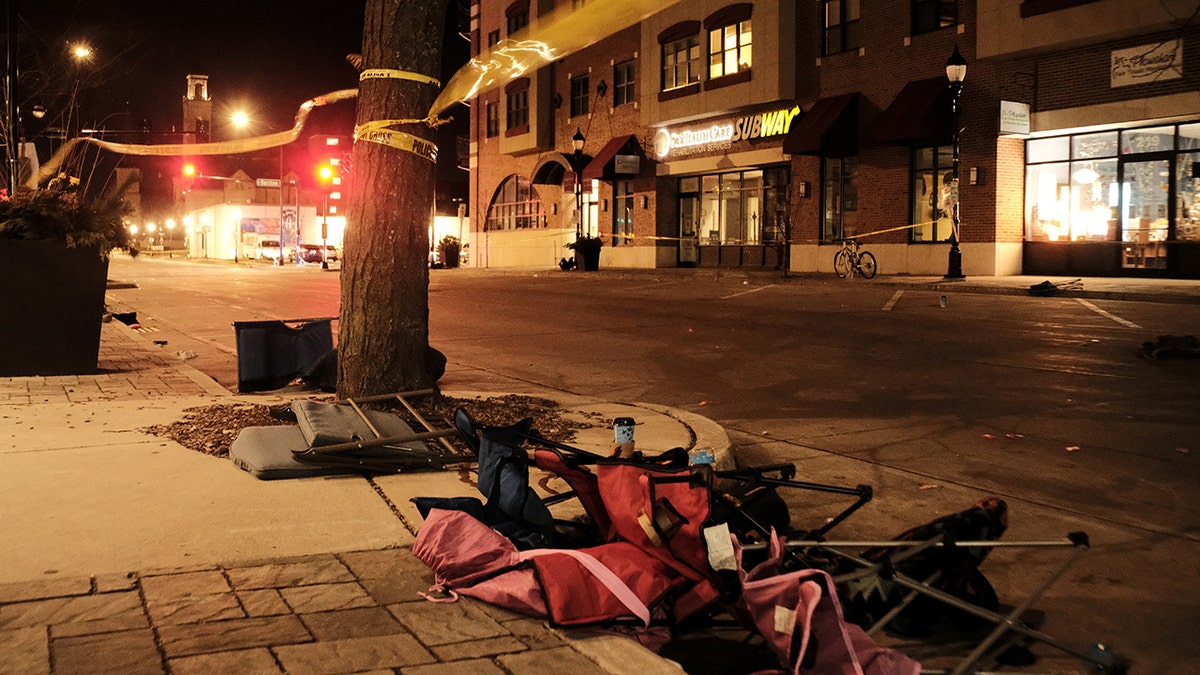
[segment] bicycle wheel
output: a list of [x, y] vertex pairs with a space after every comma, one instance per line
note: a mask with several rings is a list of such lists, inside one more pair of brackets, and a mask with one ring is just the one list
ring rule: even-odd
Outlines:
[[872, 279], [876, 274], [877, 269], [876, 260], [872, 253], [865, 251], [860, 251], [858, 259], [858, 270], [865, 279]]
[[834, 270], [839, 278], [846, 278], [851, 270], [851, 263], [848, 250], [841, 249], [835, 253], [834, 260]]

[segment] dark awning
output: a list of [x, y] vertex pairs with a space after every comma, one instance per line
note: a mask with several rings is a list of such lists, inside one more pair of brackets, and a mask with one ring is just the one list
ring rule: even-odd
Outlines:
[[[623, 176], [631, 176], [640, 173], [640, 163], [646, 159], [640, 144], [634, 135], [617, 136], [610, 140], [591, 162], [587, 164], [582, 173], [582, 177], [585, 182], [596, 179], [605, 180], [611, 180]], [[636, 168], [617, 159], [620, 157], [636, 157]]]
[[953, 121], [951, 93], [946, 77], [937, 77], [907, 83], [880, 118], [873, 139], [879, 142], [905, 145], [944, 144], [951, 142]]
[[782, 149], [785, 154], [821, 155], [835, 157], [857, 155], [857, 92], [820, 99], [798, 120], [794, 121], [783, 143]]

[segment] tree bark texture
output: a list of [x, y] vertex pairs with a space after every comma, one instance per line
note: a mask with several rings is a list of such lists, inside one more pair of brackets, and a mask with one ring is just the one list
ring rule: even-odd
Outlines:
[[[338, 392], [341, 397], [359, 397], [428, 387], [434, 383], [425, 358], [428, 348], [428, 250], [435, 181], [435, 164], [420, 155], [361, 139], [354, 144], [349, 175], [349, 202], [343, 254], [338, 355]], [[446, 0], [367, 0], [363, 44], [363, 69], [393, 69], [439, 77]], [[360, 81], [356, 124], [393, 119], [424, 119], [438, 92], [433, 84], [391, 78]], [[436, 132], [423, 124], [409, 123], [394, 128], [435, 143]]]

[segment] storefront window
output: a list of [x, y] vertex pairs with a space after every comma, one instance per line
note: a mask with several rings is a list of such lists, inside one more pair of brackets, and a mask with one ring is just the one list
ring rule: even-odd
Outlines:
[[1174, 150], [1174, 140], [1175, 128], [1170, 126], [1121, 131], [1121, 154], [1136, 154], [1169, 151]]
[[1176, 239], [1184, 241], [1200, 241], [1200, 174], [1200, 152], [1180, 154], [1177, 161], [1176, 219]]
[[823, 178], [821, 238], [821, 242], [829, 242], [846, 237], [848, 232], [853, 234], [857, 209], [857, 188], [856, 184], [857, 164], [857, 157], [846, 158], [824, 158], [822, 164], [822, 174]]
[[1026, 241], [1126, 241], [1125, 267], [1161, 268], [1166, 265], [1165, 241], [1180, 240], [1200, 241], [1200, 210], [1195, 203], [1198, 183], [1192, 174], [1193, 163], [1200, 160], [1200, 124], [1190, 123], [1028, 140], [1025, 197]]
[[1071, 144], [1071, 158], [1078, 159], [1113, 157], [1117, 155], [1117, 147], [1118, 135], [1116, 131], [1079, 135], [1070, 138]]
[[952, 195], [950, 184], [952, 179], [953, 151], [952, 146], [936, 146], [913, 149], [912, 185], [911, 242], [929, 242], [948, 241], [953, 230]]
[[634, 194], [631, 181], [616, 181], [614, 185], [613, 210], [613, 245], [632, 244], [633, 240]]
[[[703, 176], [699, 177], [700, 209], [696, 231], [701, 245], [758, 245], [768, 240], [774, 242], [782, 239], [782, 221], [786, 216], [786, 188], [788, 180], [786, 168], [772, 168]], [[694, 203], [695, 197], [691, 194], [697, 186], [697, 177], [681, 178], [680, 187], [681, 202]]]
[[1195, 150], [1200, 149], [1200, 124], [1188, 124], [1179, 126], [1178, 142], [1178, 149], [1182, 151], [1187, 150]]

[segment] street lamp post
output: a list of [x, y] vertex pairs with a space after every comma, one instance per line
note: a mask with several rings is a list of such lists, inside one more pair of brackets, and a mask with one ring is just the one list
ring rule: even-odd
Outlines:
[[960, 227], [959, 186], [960, 156], [960, 97], [966, 73], [967, 63], [956, 45], [953, 53], [946, 62], [946, 73], [952, 93], [952, 114], [953, 118], [952, 139], [952, 179], [950, 184], [952, 209], [952, 227], [946, 279], [963, 279], [961, 251], [959, 247]]
[[572, 139], [574, 155], [573, 165], [575, 182], [574, 191], [575, 191], [576, 211], [575, 215], [577, 240], [583, 236], [583, 221], [582, 217], [583, 199], [581, 178], [582, 168], [582, 150], [586, 140], [580, 129], [578, 128]]

